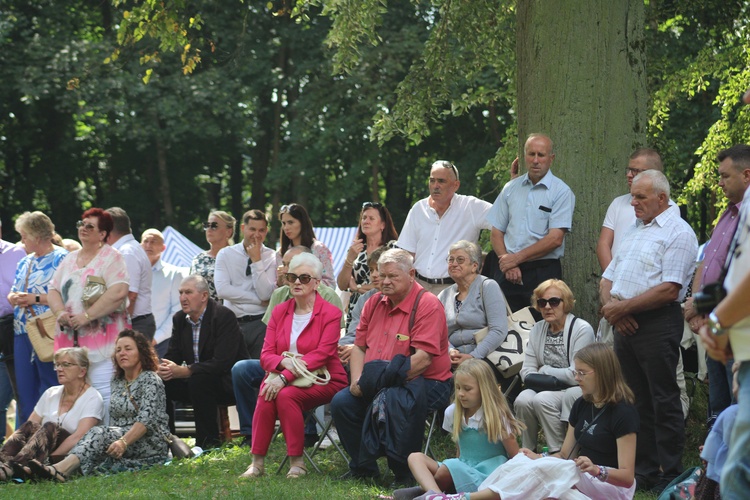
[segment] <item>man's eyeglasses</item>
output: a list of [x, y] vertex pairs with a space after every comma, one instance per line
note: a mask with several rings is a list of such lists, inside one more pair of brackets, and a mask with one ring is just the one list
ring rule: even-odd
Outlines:
[[377, 209], [381, 208], [383, 206], [381, 203], [377, 202], [364, 202], [362, 205], [362, 209], [374, 208]]
[[83, 221], [77, 221], [75, 226], [79, 229], [84, 229], [88, 231], [94, 230], [98, 228], [94, 225], [90, 223], [86, 223]]
[[78, 364], [66, 362], [62, 362], [60, 363], [54, 363], [54, 369], [56, 370], [69, 368], [73, 366], [79, 366]]
[[585, 377], [585, 376], [594, 372], [594, 370], [589, 371], [575, 370], [574, 371], [574, 377], [581, 378]]
[[548, 303], [552, 308], [559, 306], [563, 301], [563, 299], [558, 297], [553, 297], [548, 299], [537, 299], [537, 306], [541, 309], [546, 307]]
[[636, 169], [638, 168], [627, 167], [626, 170], [626, 172], [631, 174], [634, 176], [636, 176], [641, 173], [647, 170], [645, 169]]
[[451, 169], [453, 172], [455, 176], [456, 180], [459, 180], [459, 174], [457, 169], [455, 165], [450, 162], [446, 161], [439, 161], [441, 162], [437, 162], [441, 167]]
[[215, 230], [219, 228], [219, 226], [220, 226], [218, 222], [203, 222], [202, 225], [204, 230], [208, 230], [211, 229]]
[[286, 273], [285, 276], [286, 280], [290, 283], [294, 283], [298, 280], [303, 284], [308, 284], [314, 278], [307, 274], [299, 275], [292, 273]]
[[446, 262], [450, 265], [455, 263], [459, 265], [462, 265], [467, 262], [467, 258], [462, 256], [456, 257], [451, 256], [446, 259]]

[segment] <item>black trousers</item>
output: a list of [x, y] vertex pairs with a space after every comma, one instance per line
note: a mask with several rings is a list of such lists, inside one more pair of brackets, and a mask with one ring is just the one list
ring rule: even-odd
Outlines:
[[[625, 336], [614, 330], [614, 349], [622, 367], [624, 378], [634, 393], [635, 405], [640, 417], [640, 431], [637, 435], [636, 460], [635, 473], [652, 482], [672, 480], [683, 471], [681, 460], [685, 441], [684, 418], [680, 398], [680, 391], [676, 381], [676, 370], [679, 354], [679, 345], [683, 330], [683, 318], [679, 304], [674, 303], [658, 309], [633, 316], [639, 327], [633, 336]], [[664, 473], [659, 476], [659, 467]]]
[[[562, 279], [562, 274], [561, 263], [559, 259], [545, 259], [543, 260], [526, 262], [519, 266], [522, 273], [522, 284], [518, 285], [507, 281], [503, 272], [498, 270], [495, 274], [495, 279], [500, 285], [506, 300], [512, 311], [516, 311], [524, 308], [530, 305], [530, 300], [534, 290], [541, 283], [551, 278]], [[532, 314], [534, 314], [537, 321], [541, 320], [541, 315], [537, 316], [537, 311], [532, 308]]]
[[[219, 433], [218, 405], [235, 405], [234, 395], [231, 389], [231, 373], [221, 377], [215, 375], [198, 373], [184, 379], [176, 379], [165, 382], [165, 387], [167, 399], [167, 410], [169, 417], [170, 432], [175, 433], [174, 414], [174, 401], [189, 403], [193, 407], [196, 431], [196, 444], [205, 449], [215, 447], [221, 444]], [[225, 379], [229, 378], [228, 387]]]

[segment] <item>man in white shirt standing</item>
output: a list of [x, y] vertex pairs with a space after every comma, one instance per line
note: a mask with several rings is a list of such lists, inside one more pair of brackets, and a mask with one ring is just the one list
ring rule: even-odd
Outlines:
[[151, 264], [145, 252], [132, 235], [130, 220], [125, 210], [119, 207], [113, 207], [106, 210], [112, 217], [114, 226], [106, 242], [122, 254], [125, 260], [129, 276], [128, 298], [129, 302], [128, 311], [130, 315], [133, 329], [142, 333], [151, 341], [154, 337], [156, 327], [154, 317], [152, 313], [151, 296], [152, 275]]
[[440, 159], [432, 164], [429, 180], [430, 196], [417, 202], [410, 211], [398, 239], [397, 246], [411, 253], [414, 258], [414, 266], [417, 281], [427, 290], [436, 295], [455, 282], [448, 275], [447, 259], [450, 245], [460, 240], [478, 242], [481, 229], [491, 229], [486, 217], [492, 204], [472, 196], [456, 194], [460, 186], [459, 174], [455, 164]]
[[262, 320], [272, 294], [276, 286], [276, 252], [262, 244], [268, 234], [268, 225], [264, 212], [253, 208], [243, 215], [240, 231], [244, 238], [241, 242], [223, 249], [218, 253], [215, 265], [214, 280], [218, 297], [223, 300], [223, 304], [235, 313], [251, 359], [259, 359], [264, 340], [266, 326]]
[[664, 174], [656, 170], [648, 170], [635, 176], [631, 188], [632, 201], [637, 221], [625, 234], [622, 245], [603, 274], [600, 286], [602, 314], [614, 327], [614, 349], [620, 362], [625, 379], [635, 395], [635, 404], [640, 417], [640, 430], [637, 436], [635, 480], [639, 489], [653, 488], [657, 494], [682, 471], [681, 459], [685, 443], [684, 418], [680, 402], [680, 393], [676, 379], [676, 370], [684, 323], [680, 305], [693, 274], [698, 250], [697, 240], [691, 227], [669, 208], [669, 184]]
[[174, 266], [161, 260], [161, 256], [166, 248], [163, 234], [155, 228], [150, 228], [142, 233], [141, 244], [152, 266], [152, 312], [154, 316], [156, 327], [154, 339], [158, 356], [162, 358], [167, 350], [172, 333], [172, 317], [176, 312], [181, 310], [179, 295], [179, 286], [183, 279], [188, 276], [188, 269]]

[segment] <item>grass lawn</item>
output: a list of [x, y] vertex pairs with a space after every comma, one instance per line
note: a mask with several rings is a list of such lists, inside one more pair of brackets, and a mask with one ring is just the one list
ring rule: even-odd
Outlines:
[[[207, 499], [252, 498], [274, 500], [371, 499], [390, 492], [388, 486], [392, 479], [390, 472], [379, 484], [369, 485], [351, 480], [337, 480], [347, 470], [346, 464], [333, 447], [316, 455], [316, 460], [324, 473], [320, 475], [311, 470], [309, 475], [297, 480], [286, 480], [287, 465], [279, 476], [274, 473], [285, 454], [283, 438], [279, 437], [272, 445], [266, 465], [269, 476], [253, 480], [241, 480], [237, 478], [251, 462], [247, 449], [229, 445], [195, 459], [134, 473], [125, 473], [104, 477], [77, 477], [67, 484], [56, 484], [50, 482], [0, 485], [0, 498], [17, 499], [59, 499], [74, 498], [83, 500], [100, 498]], [[699, 465], [697, 448], [705, 437], [705, 420], [708, 390], [705, 384], [698, 382], [688, 422], [684, 463], [685, 467]], [[433, 452], [440, 458], [455, 455], [455, 448], [448, 435], [440, 435], [434, 443]], [[653, 495], [637, 494], [635, 499], [655, 499]], [[381, 460], [381, 471], [387, 470], [385, 460]]]

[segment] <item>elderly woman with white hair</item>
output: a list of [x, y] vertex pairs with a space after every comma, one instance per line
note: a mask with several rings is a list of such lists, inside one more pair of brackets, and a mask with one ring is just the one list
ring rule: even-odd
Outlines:
[[[341, 310], [327, 302], [316, 291], [322, 277], [323, 267], [318, 258], [311, 254], [303, 253], [293, 257], [286, 277], [293, 298], [274, 307], [267, 329], [260, 359], [261, 367], [270, 374], [262, 383], [253, 417], [252, 436], [252, 463], [241, 477], [255, 478], [265, 474], [264, 462], [274, 431], [275, 423], [278, 418], [287, 446], [287, 453], [290, 458], [290, 469], [286, 478], [297, 478], [307, 473], [303, 460], [304, 440], [304, 421], [303, 412], [328, 403], [338, 391], [347, 386], [347, 375], [337, 355], [337, 347], [340, 334]], [[310, 372], [326, 367], [331, 376], [327, 384], [302, 387], [293, 384], [297, 378], [304, 378], [300, 369], [286, 353], [297, 356], [297, 362]]]
[[[449, 247], [448, 272], [455, 283], [441, 292], [438, 297], [445, 309], [450, 344], [449, 351], [452, 365], [456, 367], [466, 360], [475, 358], [482, 359], [499, 347], [507, 336], [507, 320], [504, 296], [497, 282], [479, 274], [482, 261], [482, 252], [477, 244], [466, 240], [460, 240]], [[483, 331], [484, 335], [480, 335], [479, 339], [474, 336]]]

